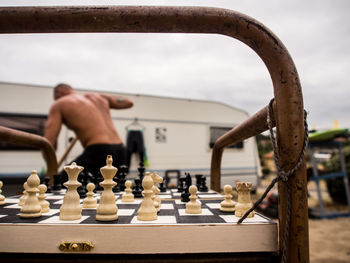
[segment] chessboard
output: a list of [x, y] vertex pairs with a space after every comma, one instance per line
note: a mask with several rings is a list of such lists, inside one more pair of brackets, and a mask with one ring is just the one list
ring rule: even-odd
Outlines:
[[[190, 215], [185, 213], [185, 205], [180, 198], [180, 194], [174, 189], [159, 194], [162, 200], [161, 208], [158, 214], [158, 219], [154, 221], [137, 221], [137, 211], [143, 199], [135, 199], [134, 202], [126, 203], [121, 201], [122, 192], [115, 194], [118, 208], [118, 220], [106, 222], [96, 220], [96, 209], [83, 209], [81, 219], [72, 221], [65, 221], [59, 220], [59, 209], [63, 201], [64, 191], [57, 193], [46, 193], [46, 199], [50, 204], [50, 211], [38, 218], [23, 219], [19, 217], [20, 207], [18, 206], [19, 196], [7, 197], [5, 205], [0, 206], [0, 232], [5, 238], [0, 238], [0, 252], [25, 253], [63, 253], [58, 248], [61, 243], [67, 241], [89, 241], [95, 245], [91, 253], [108, 253], [112, 254], [129, 253], [137, 254], [170, 253], [207, 253], [246, 252], [277, 252], [277, 223], [257, 213], [253, 218], [247, 218], [243, 224], [237, 224], [238, 218], [232, 213], [220, 212], [220, 203], [223, 199], [222, 195], [213, 191], [198, 194], [202, 209], [202, 213], [198, 215]], [[97, 192], [96, 196], [97, 200], [101, 196]]]

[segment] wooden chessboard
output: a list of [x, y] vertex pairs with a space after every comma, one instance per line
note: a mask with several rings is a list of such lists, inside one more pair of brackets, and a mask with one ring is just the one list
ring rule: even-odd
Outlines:
[[[7, 197], [6, 204], [0, 207], [0, 233], [4, 238], [0, 238], [0, 252], [23, 253], [66, 253], [59, 250], [59, 245], [65, 241], [77, 242], [90, 241], [95, 247], [88, 253], [101, 254], [149, 254], [160, 253], [164, 254], [171, 253], [221, 253], [244, 252], [277, 252], [277, 223], [257, 213], [254, 218], [249, 218], [241, 225], [237, 224], [238, 218], [232, 213], [224, 213], [219, 210], [223, 196], [213, 191], [206, 193], [197, 193], [202, 204], [202, 215], [186, 215], [185, 210], [185, 204], [179, 199], [180, 195], [174, 189], [160, 194], [162, 201], [162, 205], [156, 221], [137, 221], [137, 211], [142, 199], [136, 199], [131, 203], [122, 203], [121, 198], [122, 193], [116, 194], [116, 201], [118, 208], [118, 220], [109, 222], [96, 221], [96, 209], [83, 209], [81, 219], [72, 221], [59, 221], [59, 209], [63, 200], [64, 192], [57, 194], [47, 194], [46, 200], [50, 202], [50, 212], [45, 214], [38, 218], [24, 219], [19, 217], [20, 207], [18, 206], [19, 196]], [[99, 193], [95, 196], [99, 199]]]

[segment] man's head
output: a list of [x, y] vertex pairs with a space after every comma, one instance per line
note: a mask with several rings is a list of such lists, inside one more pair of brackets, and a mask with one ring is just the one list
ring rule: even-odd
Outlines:
[[54, 89], [54, 99], [56, 100], [64, 96], [74, 93], [74, 92], [73, 88], [69, 85], [61, 83], [62, 84], [58, 84]]

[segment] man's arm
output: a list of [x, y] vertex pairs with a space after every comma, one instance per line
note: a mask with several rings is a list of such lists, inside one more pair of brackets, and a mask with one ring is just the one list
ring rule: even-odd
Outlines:
[[57, 139], [60, 132], [61, 127], [62, 123], [62, 116], [59, 108], [57, 104], [58, 103], [56, 103], [51, 106], [47, 122], [45, 128], [45, 138], [47, 138], [55, 149], [57, 148]]
[[101, 95], [108, 100], [110, 108], [117, 109], [123, 109], [130, 108], [133, 106], [133, 102], [129, 99], [125, 97], [121, 96], [115, 96], [104, 94]]

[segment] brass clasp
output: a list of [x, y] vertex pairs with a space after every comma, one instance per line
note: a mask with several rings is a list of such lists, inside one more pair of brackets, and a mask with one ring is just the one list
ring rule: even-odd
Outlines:
[[74, 252], [80, 252], [89, 251], [95, 246], [89, 241], [76, 241], [78, 242], [70, 241], [65, 241], [60, 243], [59, 248], [61, 251]]

